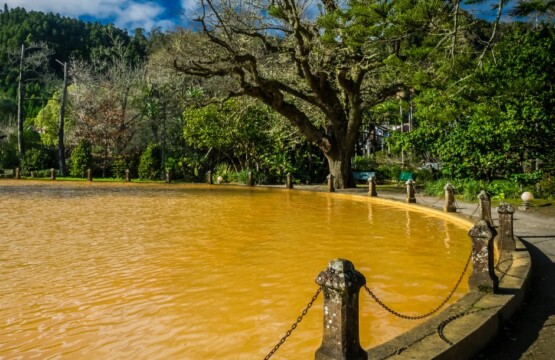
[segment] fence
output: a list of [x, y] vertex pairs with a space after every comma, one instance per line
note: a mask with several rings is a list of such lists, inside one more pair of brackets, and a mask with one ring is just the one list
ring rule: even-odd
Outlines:
[[[417, 315], [410, 315], [401, 313], [384, 303], [366, 284], [366, 279], [348, 259], [335, 259], [329, 262], [327, 269], [317, 275], [316, 282], [319, 286], [316, 292], [296, 321], [265, 358], [270, 359], [286, 341], [302, 320], [322, 292], [324, 293], [324, 328], [322, 344], [315, 353], [315, 360], [368, 360], [368, 354], [361, 346], [359, 340], [359, 293], [362, 288], [370, 298], [391, 314], [404, 319], [415, 320], [427, 318], [435, 314], [446, 305], [458, 288], [472, 261], [472, 271], [468, 278], [470, 292], [493, 293], [498, 292], [499, 280], [495, 271], [504, 260], [500, 254], [515, 250], [515, 241], [513, 237], [513, 217], [514, 209], [508, 204], [503, 203], [498, 207], [499, 219], [499, 235], [491, 223], [491, 203], [482, 195], [484, 201], [480, 203], [481, 218], [468, 232], [472, 245], [471, 252], [459, 277], [451, 290], [441, 302], [429, 312]], [[439, 336], [447, 343], [452, 345], [448, 339], [442, 334], [443, 328], [438, 326]], [[472, 312], [463, 312], [456, 317], [470, 314]], [[450, 321], [454, 318], [443, 323], [443, 327]]]

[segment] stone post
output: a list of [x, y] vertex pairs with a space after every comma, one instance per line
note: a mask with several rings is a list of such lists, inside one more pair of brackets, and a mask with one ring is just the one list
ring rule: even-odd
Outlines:
[[207, 184], [212, 185], [213, 183], [213, 177], [212, 172], [211, 170], [207, 172]]
[[489, 195], [485, 192], [487, 191], [482, 190], [479, 194], [478, 196], [480, 213], [480, 220], [484, 220], [489, 222], [491, 226], [495, 226], [494, 225], [491, 213], [491, 201]]
[[92, 181], [93, 179], [92, 175], [92, 171], [90, 168], [86, 170], [87, 177], [87, 181]]
[[368, 182], [369, 188], [368, 190], [369, 196], [373, 197], [377, 197], [377, 193], [376, 189], [377, 185], [376, 178], [375, 176], [371, 176], [368, 178]]
[[335, 192], [334, 181], [334, 176], [331, 174], [330, 173], [327, 177], [328, 183], [328, 192]]
[[167, 183], [171, 183], [172, 179], [171, 178], [171, 172], [168, 170], [166, 170], [165, 175], [165, 182]]
[[289, 189], [293, 189], [293, 178], [291, 173], [289, 171], [286, 176], [286, 188]]
[[415, 188], [414, 181], [411, 179], [410, 179], [405, 183], [407, 190], [407, 195], [406, 202], [409, 203], [416, 203], [415, 192]]
[[19, 167], [18, 166], [15, 170], [15, 179], [21, 179], [21, 172]]
[[254, 186], [254, 181], [252, 171], [249, 171], [247, 175], [247, 183], [246, 185], [251, 187]]
[[478, 291], [490, 293], [497, 291], [499, 281], [494, 270], [494, 260], [493, 245], [494, 239], [497, 233], [490, 223], [484, 220], [480, 220], [470, 229], [468, 234], [472, 242], [472, 263], [473, 271], [469, 278], [469, 287], [471, 291]]
[[444, 188], [445, 193], [445, 197], [444, 212], [456, 212], [457, 209], [455, 205], [454, 196], [454, 191], [455, 189], [453, 185], [449, 183], [448, 182]]
[[361, 273], [355, 270], [354, 266], [350, 261], [343, 259], [334, 259], [328, 264], [328, 268], [319, 274], [315, 282], [323, 287], [324, 301], [323, 305], [324, 313], [323, 321], [324, 329], [322, 343], [315, 355], [315, 360], [368, 360], [368, 355], [359, 342], [359, 289], [366, 284], [366, 279]]
[[34, 171], [32, 171], [30, 172], [31, 178], [35, 178], [36, 176], [36, 172]]
[[496, 239], [498, 244], [498, 248], [500, 251], [503, 250], [514, 251], [516, 248], [516, 243], [514, 238], [513, 229], [513, 215], [515, 211], [512, 205], [504, 202], [499, 204], [498, 210], [499, 220], [498, 218], [499, 223], [498, 227], [499, 235]]
[[50, 173], [51, 171], [50, 179], [52, 180], [56, 180], [56, 170], [53, 168], [51, 168], [51, 169]]
[[130, 171], [131, 170], [127, 169], [125, 171], [125, 182], [130, 182], [131, 180], [130, 175]]

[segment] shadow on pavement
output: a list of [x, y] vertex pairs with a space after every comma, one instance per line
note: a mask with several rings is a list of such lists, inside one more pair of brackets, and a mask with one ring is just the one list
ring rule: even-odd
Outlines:
[[512, 360], [524, 358], [537, 359], [555, 359], [555, 336], [539, 336], [540, 332], [547, 331], [551, 332], [555, 331], [555, 263], [531, 242], [535, 244], [546, 241], [555, 241], [555, 234], [545, 236], [520, 236], [527, 248], [532, 258], [532, 278], [530, 291], [520, 311], [515, 314], [510, 322], [500, 331], [498, 337], [473, 359], [491, 359]]

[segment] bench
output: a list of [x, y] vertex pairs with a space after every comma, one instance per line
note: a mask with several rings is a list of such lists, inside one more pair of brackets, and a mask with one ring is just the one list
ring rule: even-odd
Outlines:
[[14, 175], [14, 170], [12, 169], [0, 169], [0, 177], [6, 177], [4, 178], [13, 177]]
[[367, 182], [369, 178], [373, 176], [375, 177], [375, 172], [359, 172], [355, 171], [352, 173], [355, 181], [361, 181]]
[[409, 180], [414, 180], [415, 178], [415, 177], [412, 172], [404, 171], [400, 173], [399, 178], [399, 182], [405, 182]]

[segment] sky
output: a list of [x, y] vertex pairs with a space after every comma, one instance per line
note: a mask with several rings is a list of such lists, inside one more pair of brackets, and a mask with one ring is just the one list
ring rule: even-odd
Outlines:
[[[99, 22], [105, 24], [112, 23], [119, 28], [126, 29], [131, 32], [136, 28], [142, 28], [149, 31], [156, 27], [164, 31], [173, 29], [177, 26], [185, 24], [183, 15], [193, 12], [196, 5], [196, 0], [160, 0], [156, 1], [146, 0], [0, 0], [0, 3], [6, 3], [9, 8], [21, 7], [29, 11], [37, 11], [57, 13], [65, 17], [78, 18], [85, 21]], [[495, 12], [489, 11], [489, 15], [484, 17], [488, 18], [495, 17]], [[489, 5], [481, 5], [482, 10], [489, 9]]]
[[157, 1], [145, 0], [0, 0], [0, 3], [6, 3], [9, 8], [21, 7], [29, 11], [41, 11], [46, 13], [51, 12], [66, 17], [77, 18], [85, 21], [100, 22], [104, 24], [111, 23], [118, 27], [131, 31], [136, 28], [142, 28], [148, 31], [156, 27], [166, 31], [182, 24], [183, 13], [193, 10], [196, 0], [161, 0]]

